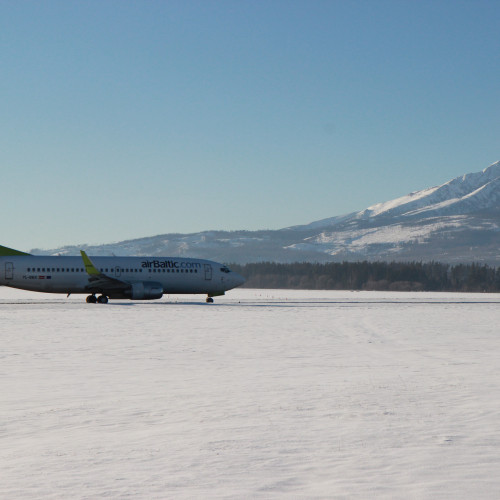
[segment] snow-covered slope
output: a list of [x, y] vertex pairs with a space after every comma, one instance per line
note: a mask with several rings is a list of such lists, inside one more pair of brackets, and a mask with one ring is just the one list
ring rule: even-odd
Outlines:
[[500, 162], [496, 162], [480, 172], [463, 175], [441, 185], [414, 192], [396, 199], [374, 205], [359, 212], [314, 222], [306, 226], [298, 226], [293, 229], [312, 230], [314, 234], [287, 247], [300, 252], [314, 250], [328, 254], [335, 260], [377, 259], [384, 260], [404, 260], [479, 261], [500, 265]]
[[210, 258], [221, 261], [242, 263], [264, 261], [290, 262], [295, 261], [384, 260], [437, 260], [445, 262], [478, 261], [500, 265], [500, 162], [496, 162], [482, 171], [463, 175], [441, 185], [414, 192], [396, 199], [371, 206], [362, 211], [328, 218], [305, 225], [291, 227], [275, 231], [209, 231], [193, 234], [168, 234], [98, 246], [72, 246], [46, 251], [35, 250], [34, 253], [50, 253], [78, 254], [80, 247], [95, 255], [175, 255]]
[[496, 162], [481, 172], [464, 175], [456, 178], [442, 185], [415, 192], [394, 200], [374, 205], [359, 213], [356, 217], [363, 218], [382, 216], [419, 216], [423, 214], [430, 215], [458, 215], [468, 213], [472, 211], [481, 210], [498, 207], [500, 199], [500, 162]]

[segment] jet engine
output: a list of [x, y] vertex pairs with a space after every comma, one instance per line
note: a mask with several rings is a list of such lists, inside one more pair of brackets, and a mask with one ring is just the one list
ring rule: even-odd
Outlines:
[[163, 288], [161, 284], [156, 282], [138, 282], [132, 284], [129, 292], [130, 296], [129, 298], [133, 300], [147, 300], [158, 299], [163, 296]]

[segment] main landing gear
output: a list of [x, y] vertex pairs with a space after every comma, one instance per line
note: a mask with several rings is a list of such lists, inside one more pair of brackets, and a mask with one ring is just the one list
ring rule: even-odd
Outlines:
[[215, 300], [211, 297], [207, 297], [206, 300], [207, 303], [213, 303], [214, 301]]
[[97, 303], [104, 304], [108, 303], [108, 297], [104, 295], [99, 295], [101, 296], [97, 297], [93, 294], [87, 297], [86, 300], [87, 303]]

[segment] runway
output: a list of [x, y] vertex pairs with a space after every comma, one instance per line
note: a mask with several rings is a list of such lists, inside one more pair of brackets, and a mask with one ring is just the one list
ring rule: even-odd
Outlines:
[[257, 290], [235, 290], [207, 305], [202, 296], [169, 296], [153, 302], [111, 301], [108, 305], [86, 304], [84, 296], [51, 296], [0, 288], [1, 349], [0, 354], [0, 471], [0, 497], [13, 499], [34, 498], [285, 498], [496, 498], [500, 485], [497, 472], [500, 466], [500, 294], [463, 294]]

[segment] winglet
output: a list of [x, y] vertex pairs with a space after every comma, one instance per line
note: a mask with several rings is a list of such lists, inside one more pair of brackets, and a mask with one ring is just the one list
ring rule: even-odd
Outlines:
[[85, 266], [86, 272], [91, 276], [98, 276], [101, 274], [100, 272], [94, 265], [90, 259], [87, 255], [82, 249], [80, 252]]

